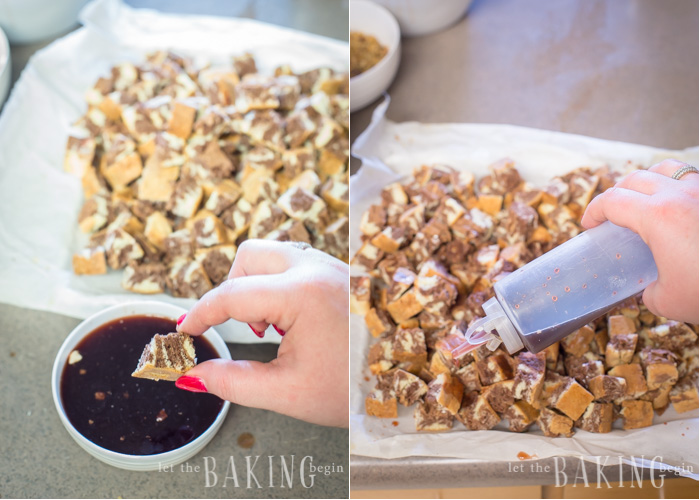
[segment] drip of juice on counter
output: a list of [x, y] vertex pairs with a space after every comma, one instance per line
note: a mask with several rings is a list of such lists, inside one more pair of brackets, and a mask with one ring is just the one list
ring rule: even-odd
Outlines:
[[630, 230], [607, 222], [580, 234], [515, 271], [494, 285], [495, 296], [482, 305], [486, 317], [474, 321], [466, 333], [466, 342], [453, 350], [453, 358], [458, 359], [474, 348], [485, 343], [493, 350], [502, 341], [509, 353], [515, 353], [524, 347], [533, 353], [537, 353], [604, 314], [626, 299], [639, 293], [658, 278], [657, 268], [649, 248], [637, 234]]

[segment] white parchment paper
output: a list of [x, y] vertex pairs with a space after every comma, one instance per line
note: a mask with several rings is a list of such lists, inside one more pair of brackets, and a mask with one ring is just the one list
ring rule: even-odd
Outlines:
[[[80, 179], [63, 172], [63, 154], [70, 124], [86, 111], [84, 93], [99, 77], [107, 74], [113, 65], [125, 61], [140, 62], [148, 52], [165, 49], [221, 64], [228, 63], [231, 56], [249, 52], [254, 54], [260, 72], [271, 73], [277, 65], [289, 64], [294, 71], [301, 72], [323, 65], [347, 72], [348, 50], [347, 43], [258, 22], [254, 20], [166, 14], [154, 11], [133, 9], [116, 0], [98, 0], [85, 7], [81, 14], [82, 28], [56, 41], [33, 56], [14, 88], [0, 118], [0, 302], [84, 318], [108, 306], [129, 301], [144, 300], [142, 296], [124, 291], [120, 286], [121, 272], [112, 272], [104, 276], [73, 276], [71, 269], [71, 256], [80, 246], [77, 216], [83, 201]], [[245, 324], [229, 322], [218, 330], [228, 342], [259, 342]], [[167, 301], [189, 309], [195, 300], [174, 298], [163, 294], [144, 298]], [[263, 341], [279, 341], [279, 337], [271, 328]]]
[[[514, 158], [522, 177], [536, 185], [541, 185], [554, 176], [581, 166], [596, 166], [607, 164], [616, 169], [626, 170], [632, 164], [649, 166], [665, 158], [676, 158], [694, 165], [698, 165], [698, 148], [681, 151], [666, 151], [655, 148], [548, 131], [506, 125], [394, 123], [384, 117], [389, 98], [375, 110], [371, 125], [355, 142], [352, 153], [363, 161], [363, 167], [351, 179], [351, 256], [360, 247], [359, 222], [362, 214], [370, 205], [377, 202], [382, 186], [407, 176], [419, 165], [440, 163], [474, 172], [478, 178], [488, 173], [487, 166], [502, 157]], [[392, 420], [367, 417], [364, 410], [364, 398], [376, 381], [367, 368], [366, 359], [371, 339], [362, 317], [351, 315], [351, 453], [359, 455], [386, 458], [412, 456], [455, 457], [475, 461], [514, 461], [520, 452], [543, 458], [558, 456], [574, 456], [593, 461], [598, 457], [611, 457], [608, 463], [617, 465], [620, 456], [623, 462], [658, 468], [669, 466], [683, 468], [682, 474], [698, 479], [698, 410], [678, 415], [671, 406], [661, 417], [655, 416], [654, 425], [643, 429], [623, 431], [619, 420], [610, 434], [598, 434], [577, 430], [573, 438], [548, 438], [534, 425], [529, 432], [522, 434], [508, 432], [504, 421], [492, 431], [468, 431], [458, 421], [451, 432], [436, 434], [415, 432], [412, 407], [399, 406], [398, 426], [393, 425]]]

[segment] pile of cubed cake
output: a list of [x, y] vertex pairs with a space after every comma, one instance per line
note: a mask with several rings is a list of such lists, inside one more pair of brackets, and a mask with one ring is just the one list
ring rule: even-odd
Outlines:
[[351, 261], [358, 274], [351, 278], [351, 311], [365, 317], [367, 328], [376, 341], [369, 347], [368, 368], [376, 378], [376, 386], [366, 397], [366, 414], [382, 418], [397, 418], [398, 404], [414, 407], [415, 428], [419, 431], [446, 431], [452, 428], [455, 418], [469, 430], [489, 430], [506, 418], [510, 431], [523, 432], [536, 422], [546, 436], [572, 436], [576, 427], [595, 433], [609, 432], [615, 420], [622, 417], [624, 430], [650, 426], [655, 412], [662, 414], [671, 403], [678, 413], [698, 408], [698, 327], [658, 317], [648, 311], [639, 298], [631, 298], [612, 311], [536, 355], [525, 351], [511, 357], [502, 346], [492, 352], [484, 344], [461, 359], [453, 359], [452, 350], [464, 342], [464, 334], [471, 321], [484, 315], [481, 305], [494, 295], [493, 284], [521, 266], [581, 232], [580, 217], [593, 196], [612, 186], [620, 176], [606, 168], [594, 170], [585, 167], [555, 178], [540, 190], [523, 181], [512, 161], [503, 160], [489, 167], [490, 173], [475, 183], [475, 176], [442, 165], [418, 167], [408, 182], [389, 185], [382, 191], [381, 202], [370, 207], [360, 222], [363, 244]]
[[109, 268], [123, 271], [122, 287], [133, 292], [151, 294], [169, 290], [174, 296], [197, 298], [226, 279], [239, 243], [249, 238], [305, 242], [347, 262], [348, 256], [348, 76], [323, 67], [295, 75], [289, 66], [280, 66], [271, 75], [259, 74], [253, 56], [246, 54], [221, 67], [196, 64], [193, 60], [167, 52], [155, 52], [139, 65], [127, 63], [116, 66], [87, 92], [88, 111], [73, 125], [67, 144], [65, 168], [81, 178], [86, 201], [79, 215], [80, 230], [91, 235], [87, 246], [72, 258], [75, 274], [106, 274]]

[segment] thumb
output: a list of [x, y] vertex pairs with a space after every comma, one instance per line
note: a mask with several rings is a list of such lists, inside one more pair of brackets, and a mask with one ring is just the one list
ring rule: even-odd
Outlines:
[[284, 385], [280, 383], [279, 366], [274, 363], [262, 363], [257, 361], [214, 359], [197, 365], [176, 381], [176, 387], [193, 392], [207, 392], [218, 396], [233, 403], [245, 406], [266, 409], [275, 410], [280, 401], [279, 390]]
[[665, 316], [660, 313], [658, 305], [659, 299], [659, 286], [658, 279], [647, 286], [643, 293], [642, 299], [644, 304], [650, 312], [658, 316]]

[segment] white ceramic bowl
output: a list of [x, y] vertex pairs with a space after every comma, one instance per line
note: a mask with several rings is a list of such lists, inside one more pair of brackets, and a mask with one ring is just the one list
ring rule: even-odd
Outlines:
[[401, 49], [400, 40], [401, 33], [397, 21], [387, 9], [368, 0], [352, 0], [350, 7], [350, 30], [374, 36], [381, 44], [387, 47], [388, 51], [384, 58], [371, 68], [363, 73], [351, 78], [350, 83], [350, 111], [353, 112], [363, 108], [378, 98], [389, 86], [396, 75], [399, 66]]
[[88, 0], [0, 0], [0, 25], [5, 31], [9, 40], [14, 44], [24, 44], [36, 42], [56, 36], [64, 32], [77, 23], [79, 10], [86, 4]]
[[375, 0], [386, 7], [397, 18], [403, 36], [420, 36], [440, 31], [457, 22], [464, 15], [473, 0]]
[[[82, 322], [68, 335], [58, 352], [53, 367], [51, 384], [54, 402], [60, 418], [64, 426], [76, 442], [91, 455], [108, 464], [122, 469], [142, 471], [157, 470], [161, 467], [178, 464], [187, 460], [203, 449], [214, 436], [223, 423], [230, 406], [229, 402], [225, 401], [214, 422], [205, 432], [194, 440], [179, 448], [163, 453], [151, 455], [127, 455], [102, 448], [86, 438], [75, 429], [66, 415], [60, 396], [60, 379], [69, 354], [82, 339], [99, 327], [115, 319], [135, 315], [145, 315], [163, 317], [175, 320], [187, 310], [164, 302], [145, 301], [118, 305], [105, 309]], [[209, 329], [204, 335], [221, 358], [231, 359], [230, 353], [225, 343], [214, 329]]]
[[2, 29], [0, 29], [0, 107], [2, 106], [8, 94], [11, 82], [11, 57], [9, 43]]

